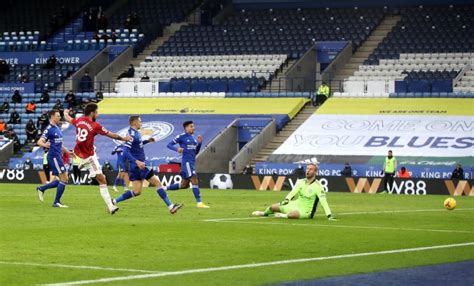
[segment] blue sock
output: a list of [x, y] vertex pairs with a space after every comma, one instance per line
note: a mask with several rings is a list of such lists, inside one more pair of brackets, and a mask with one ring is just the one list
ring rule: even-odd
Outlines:
[[118, 177], [116, 177], [113, 185], [114, 188], [117, 186], [120, 180], [120, 178]]
[[51, 182], [49, 182], [49, 183], [39, 187], [39, 190], [43, 192], [48, 189], [54, 188], [58, 186], [59, 182], [59, 180], [55, 180]]
[[115, 199], [116, 203], [119, 203], [120, 202], [131, 198], [135, 196], [134, 195], [133, 191], [128, 191], [122, 194], [122, 195]]
[[193, 186], [192, 189], [194, 195], [197, 203], [200, 203], [201, 201], [199, 186]]
[[168, 207], [172, 205], [172, 204], [166, 193], [163, 188], [162, 189], [161, 187], [157, 189], [157, 192], [160, 197]]
[[58, 183], [56, 195], [54, 203], [60, 203], [60, 200], [65, 190], [66, 184], [63, 182], [61, 182], [57, 181], [60, 183]]
[[180, 184], [178, 183], [177, 183], [167, 186], [167, 190], [179, 190], [180, 188]]
[[124, 178], [119, 179], [121, 180], [122, 184], [122, 185], [125, 189], [127, 186], [126, 187], [126, 183], [124, 179]]

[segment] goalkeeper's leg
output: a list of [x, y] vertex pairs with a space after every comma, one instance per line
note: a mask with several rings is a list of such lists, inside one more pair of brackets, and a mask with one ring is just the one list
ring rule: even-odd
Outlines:
[[252, 215], [257, 216], [268, 216], [270, 215], [281, 211], [280, 208], [280, 204], [278, 203], [268, 206], [263, 212], [261, 211], [254, 211], [252, 214]]
[[301, 215], [299, 210], [292, 210], [287, 213], [283, 213], [283, 212], [275, 214], [275, 217], [280, 218], [297, 219], [301, 218]]

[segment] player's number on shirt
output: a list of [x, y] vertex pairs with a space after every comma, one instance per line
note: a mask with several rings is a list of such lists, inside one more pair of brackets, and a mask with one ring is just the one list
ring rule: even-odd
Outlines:
[[87, 138], [88, 132], [86, 129], [78, 128], [78, 131], [76, 135], [76, 139], [80, 142], [84, 142]]

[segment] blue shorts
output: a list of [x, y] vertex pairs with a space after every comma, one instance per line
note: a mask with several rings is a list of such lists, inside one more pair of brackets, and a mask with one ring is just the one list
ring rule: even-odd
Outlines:
[[191, 162], [182, 162], [180, 174], [179, 175], [184, 179], [188, 179], [194, 176], [196, 176], [195, 163]]
[[54, 176], [60, 176], [58, 175], [64, 173], [67, 171], [62, 159], [60, 156], [47, 156], [48, 165], [49, 165], [51, 171]]
[[129, 180], [132, 181], [136, 181], [149, 180], [154, 174], [154, 172], [147, 167], [146, 168], [142, 170], [140, 169], [136, 166], [130, 166], [129, 175]]

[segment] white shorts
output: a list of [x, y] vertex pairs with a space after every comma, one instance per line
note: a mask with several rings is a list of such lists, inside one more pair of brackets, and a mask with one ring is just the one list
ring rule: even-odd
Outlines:
[[99, 162], [96, 154], [94, 154], [94, 155], [84, 159], [82, 159], [82, 165], [88, 170], [91, 177], [94, 177], [99, 174], [102, 174], [102, 168]]

